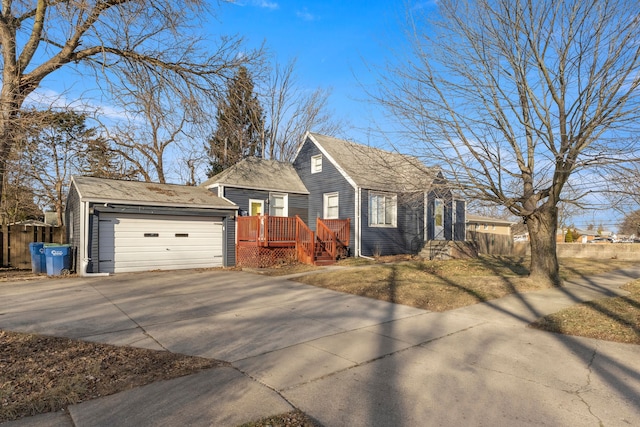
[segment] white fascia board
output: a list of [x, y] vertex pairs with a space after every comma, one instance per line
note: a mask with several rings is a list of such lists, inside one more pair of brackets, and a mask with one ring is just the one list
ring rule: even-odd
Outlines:
[[194, 208], [205, 209], [237, 210], [239, 207], [229, 200], [228, 202], [233, 204], [233, 206], [220, 206], [205, 204], [190, 204], [178, 203], [154, 202], [127, 200], [119, 200], [110, 198], [106, 199], [100, 198], [88, 198], [80, 200], [83, 202], [102, 204], [116, 204], [140, 206], [170, 207]]
[[310, 134], [307, 134], [308, 138], [312, 141], [321, 152], [334, 166], [353, 188], [357, 191], [358, 187], [356, 183], [346, 172], [329, 154], [321, 144]]
[[307, 195], [310, 193], [308, 192], [301, 192], [292, 190], [274, 189], [275, 188], [260, 187], [248, 186], [232, 184], [228, 184], [223, 187], [227, 188], [231, 188], [244, 189], [261, 191], [274, 192], [294, 194], [298, 194]]
[[295, 159], [296, 160], [306, 141], [311, 135], [312, 134], [308, 131], [307, 131], [304, 136], [302, 140], [302, 142], [298, 147], [295, 155], [291, 161], [292, 164], [295, 163]]

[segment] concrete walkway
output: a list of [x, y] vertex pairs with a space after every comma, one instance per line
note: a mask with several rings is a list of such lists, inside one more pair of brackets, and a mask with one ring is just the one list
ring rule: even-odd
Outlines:
[[122, 345], [134, 345], [232, 361], [234, 368], [221, 368], [159, 383], [69, 407], [69, 413], [47, 414], [6, 425], [64, 425], [87, 426], [128, 425], [200, 425], [233, 426], [297, 407], [326, 426], [519, 425], [634, 425], [640, 418], [640, 349], [636, 346], [551, 334], [527, 328], [527, 323], [580, 301], [618, 294], [617, 287], [640, 276], [640, 267], [571, 283], [563, 288], [518, 295], [441, 314], [320, 289], [285, 280], [234, 272], [188, 272], [150, 273], [90, 279], [47, 280], [21, 285], [0, 285], [0, 329], [61, 335]]

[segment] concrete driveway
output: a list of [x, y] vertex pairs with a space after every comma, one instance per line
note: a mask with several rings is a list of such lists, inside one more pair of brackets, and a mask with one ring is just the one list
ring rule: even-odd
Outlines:
[[235, 366], [142, 388], [69, 407], [74, 426], [119, 425], [237, 425], [264, 416], [287, 411], [293, 404], [326, 426], [523, 425], [628, 426], [640, 421], [640, 347], [551, 334], [527, 328], [528, 322], [581, 301], [622, 293], [617, 287], [640, 276], [640, 268], [575, 281], [562, 288], [512, 296], [440, 314], [334, 292], [285, 280], [237, 272], [215, 271], [186, 271], [132, 274], [101, 278], [44, 280], [17, 284], [0, 284], [0, 328], [73, 337], [116, 344], [140, 346], [231, 361]]
[[241, 272], [184, 270], [180, 271], [121, 274], [112, 277], [49, 279], [11, 284], [0, 284], [0, 327], [9, 330], [68, 337], [113, 344], [134, 346], [218, 359], [233, 362], [312, 340], [393, 320], [426, 313], [422, 310], [321, 289], [282, 279]]

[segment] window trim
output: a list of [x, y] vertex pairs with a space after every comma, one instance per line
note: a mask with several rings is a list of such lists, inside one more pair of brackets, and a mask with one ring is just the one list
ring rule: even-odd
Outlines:
[[248, 214], [250, 217], [252, 213], [251, 209], [252, 205], [253, 204], [260, 204], [261, 208], [260, 211], [260, 215], [263, 215], [264, 213], [264, 200], [260, 199], [249, 199], [249, 202], [248, 209], [249, 207]]
[[[322, 172], [322, 168], [323, 158], [322, 154], [318, 154], [318, 155], [311, 156], [311, 173], [313, 174], [317, 173]], [[319, 160], [319, 162], [316, 161]]]
[[[374, 191], [370, 191], [368, 196], [369, 200], [369, 208], [368, 223], [369, 227], [388, 228], [397, 228], [397, 211], [398, 207], [397, 200], [397, 194], [393, 193], [382, 192]], [[386, 209], [386, 200], [390, 199], [393, 203], [391, 214], [391, 224], [383, 223], [372, 223], [373, 215], [372, 216], [373, 208], [373, 203], [374, 197], [380, 197], [384, 198], [385, 202], [385, 211]], [[377, 211], [376, 216], [377, 218]]]
[[[323, 193], [323, 219], [339, 219], [340, 215], [339, 208], [340, 203], [339, 202], [339, 192], [331, 192], [327, 193]], [[329, 199], [333, 197], [335, 197], [337, 201], [337, 203], [335, 207], [337, 208], [337, 213], [335, 217], [332, 217], [328, 216], [328, 207], [329, 209], [328, 203]]]
[[271, 212], [273, 212], [274, 205], [273, 201], [275, 197], [282, 197], [284, 206], [283, 207], [283, 217], [288, 217], [288, 193], [277, 193], [275, 192], [271, 193], [270, 191], [269, 196], [269, 215], [276, 216], [281, 216], [279, 215], [275, 215]]

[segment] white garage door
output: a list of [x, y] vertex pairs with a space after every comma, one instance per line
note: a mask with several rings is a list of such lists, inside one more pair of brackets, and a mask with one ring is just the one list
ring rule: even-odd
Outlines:
[[223, 228], [221, 218], [181, 216], [114, 214], [113, 214], [102, 213], [99, 220], [99, 271], [111, 273], [194, 268], [218, 267], [223, 265]]

